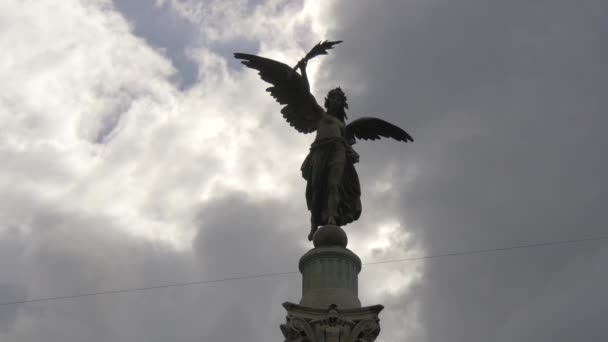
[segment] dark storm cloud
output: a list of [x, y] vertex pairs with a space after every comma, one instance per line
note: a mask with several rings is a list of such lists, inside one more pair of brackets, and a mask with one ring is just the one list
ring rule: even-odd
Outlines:
[[[306, 251], [298, 242], [307, 232], [303, 230], [298, 220], [287, 220], [283, 218], [297, 216], [287, 202], [273, 200], [255, 201], [243, 193], [230, 193], [202, 208], [199, 215], [199, 231], [193, 243], [195, 251], [206, 275], [214, 279], [282, 272], [297, 271], [298, 258]], [[225, 302], [218, 311], [223, 313], [217, 325], [207, 331], [203, 337], [204, 340], [264, 340], [269, 338], [263, 335], [273, 331], [271, 327], [277, 327], [272, 336], [280, 336], [278, 326], [284, 319], [285, 312], [280, 303], [286, 301], [299, 302], [301, 286], [299, 273], [265, 278], [259, 278], [222, 284], [224, 291], [233, 291], [232, 300]]]
[[[0, 269], [0, 299], [3, 303], [30, 299], [218, 279], [228, 276], [254, 275], [282, 270], [293, 271], [303, 248], [284, 241], [298, 241], [290, 236], [294, 231], [289, 223], [279, 224], [278, 214], [290, 210], [284, 203], [255, 202], [239, 192], [202, 208], [198, 220], [201, 230], [194, 244], [195, 252], [173, 250], [164, 245], [128, 237], [112, 218], [53, 208], [43, 201], [13, 196], [16, 202], [15, 207], [25, 210], [14, 214], [22, 216], [30, 213], [27, 226], [11, 228], [0, 236], [1, 255], [11, 257], [12, 267]], [[265, 334], [280, 335], [278, 327], [285, 314], [281, 304], [284, 300], [299, 301], [300, 282], [296, 274], [282, 276], [176, 287], [97, 296], [0, 306], [0, 336], [20, 336], [28, 340], [70, 340], [105, 341], [109, 340], [164, 341], [177, 338], [181, 341], [268, 339]], [[260, 213], [268, 204], [279, 211], [276, 216]], [[28, 327], [28, 321], [36, 321], [36, 326]], [[284, 231], [275, 231], [278, 225]], [[259, 311], [265, 314], [251, 315]]]
[[[295, 270], [299, 256], [298, 252], [305, 252], [298, 242], [297, 236], [304, 236], [308, 232], [297, 222], [282, 219], [296, 214], [287, 202], [272, 200], [256, 201], [250, 198], [244, 193], [229, 193], [222, 198], [215, 200], [202, 208], [198, 216], [200, 221], [198, 233], [193, 243], [196, 252], [205, 268], [206, 272], [223, 276], [230, 276], [225, 272], [231, 272], [235, 275], [270, 273], [280, 271], [290, 271]], [[298, 213], [298, 217], [303, 216]]]
[[[19, 280], [21, 270], [14, 267], [3, 267], [0, 280], [0, 303], [12, 302], [25, 297], [25, 288], [21, 287]], [[3, 227], [6, 229], [0, 239], [0, 260], [6, 262], [15, 258], [19, 258], [23, 257], [25, 250], [22, 246], [12, 243], [17, 239], [20, 234], [15, 227]], [[0, 333], [8, 333], [10, 329], [16, 321], [18, 314], [18, 310], [17, 306], [0, 306]]]
[[[575, 4], [566, 1], [536, 2], [435, 1], [429, 2], [342, 3], [332, 8], [338, 23], [330, 38], [346, 41], [335, 51], [331, 72], [320, 83], [342, 83], [349, 96], [351, 117], [376, 114], [407, 129], [416, 141], [410, 145], [361, 143], [355, 146], [360, 151], [362, 184], [372, 184], [383, 164], [397, 162], [402, 171], [414, 170], [416, 177], [406, 186], [398, 173], [393, 176], [404, 222], [428, 254], [605, 235], [608, 215], [604, 209], [608, 187], [604, 176], [608, 170], [607, 144], [603, 136], [608, 123], [605, 115], [608, 47], [605, 40], [607, 4], [599, 1], [585, 1]], [[480, 341], [484, 340], [567, 341], [575, 335], [558, 333], [566, 329], [583, 333], [588, 341], [604, 341], [607, 329], [597, 318], [604, 317], [608, 304], [600, 297], [608, 276], [597, 271], [597, 264], [605, 259], [606, 243], [596, 242], [583, 244], [427, 262], [422, 283], [404, 298], [386, 300], [419, 301], [421, 322], [427, 341]], [[363, 210], [374, 211], [374, 203], [366, 202]], [[540, 324], [518, 320], [521, 315]], [[545, 316], [560, 313], [554, 322]], [[567, 281], [569, 276], [576, 276], [578, 281]]]
[[[191, 279], [195, 269], [193, 259], [186, 253], [179, 253], [163, 246], [129, 238], [126, 234], [117, 231], [116, 221], [103, 216], [89, 215], [69, 210], [54, 208], [43, 200], [9, 193], [17, 209], [14, 214], [27, 224], [12, 228], [0, 238], [1, 249], [10, 256], [10, 267], [0, 269], [0, 294], [2, 303], [113, 290], [174, 283], [178, 280]], [[183, 289], [179, 295], [169, 290], [155, 293], [137, 292], [119, 295], [106, 295], [0, 306], [0, 333], [6, 333], [7, 340], [17, 335], [28, 340], [74, 340], [103, 341], [128, 338], [137, 340], [141, 335], [162, 336], [163, 328], [159, 328], [158, 320], [167, 319], [163, 315], [170, 311], [177, 315], [192, 301], [202, 300], [196, 294]], [[176, 321], [174, 329], [186, 328], [190, 331], [197, 331], [188, 321]], [[156, 320], [156, 328], [141, 328]], [[164, 305], [165, 311], [158, 311], [158, 305]]]

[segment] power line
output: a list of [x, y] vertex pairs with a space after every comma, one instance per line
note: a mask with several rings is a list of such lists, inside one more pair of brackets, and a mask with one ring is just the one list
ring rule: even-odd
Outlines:
[[130, 292], [150, 290], [165, 288], [189, 286], [194, 285], [205, 284], [235, 280], [239, 280], [264, 277], [299, 273], [294, 271], [284, 272], [263, 274], [247, 276], [243, 276], [211, 280], [199, 281], [184, 283], [170, 284], [147, 287], [136, 288], [115, 290], [81, 294], [54, 297], [40, 298], [30, 300], [0, 303], [0, 306], [21, 304], [34, 302], [49, 301], [65, 299], [111, 294], [125, 293]]
[[[183, 283], [160, 285], [156, 286], [135, 288], [114, 290], [81, 294], [62, 296], [32, 299], [28, 300], [0, 303], [0, 306], [15, 305], [36, 302], [50, 301], [102, 295], [123, 293], [158, 289], [174, 287], [181, 287], [222, 282], [234, 280], [241, 280], [300, 273], [296, 271], [289, 271], [287, 272], [282, 272], [253, 275], [209, 280], [198, 281]], [[604, 240], [608, 240], [608, 236], [599, 236], [599, 237], [565, 240], [512, 246], [487, 249], [482, 249], [458, 252], [454, 252], [424, 256], [407, 258], [364, 263], [363, 265], [372, 265], [410, 261], [430, 259], [487, 253], [530, 248], [568, 244]]]
[[492, 252], [508, 251], [509, 250], [522, 249], [557, 245], [603, 240], [608, 240], [608, 236], [601, 236], [592, 238], [574, 239], [557, 241], [537, 243], [533, 244], [520, 245], [496, 248], [475, 250], [459, 252], [453, 252], [426, 256], [406, 258], [404, 259], [395, 259], [383, 261], [370, 262], [363, 265], [369, 265], [390, 263], [408, 261], [446, 257], [467, 255], [474, 254], [480, 254]]

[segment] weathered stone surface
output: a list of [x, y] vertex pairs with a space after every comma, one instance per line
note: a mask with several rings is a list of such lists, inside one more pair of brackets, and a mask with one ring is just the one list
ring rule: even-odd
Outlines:
[[286, 301], [283, 305], [287, 311], [286, 323], [280, 326], [282, 332], [285, 338], [285, 342], [374, 342], [380, 331], [378, 314], [383, 309], [383, 305], [377, 305], [366, 307], [351, 309], [342, 309], [336, 305], [331, 305], [324, 309], [318, 308], [311, 308], [287, 302]]
[[300, 258], [299, 267], [303, 281], [302, 298], [299, 304], [311, 307], [321, 308], [325, 308], [334, 303], [342, 308], [360, 308], [361, 304], [358, 297], [358, 275], [361, 269], [361, 261], [358, 256], [348, 249], [341, 246], [324, 246], [311, 249]]
[[313, 239], [313, 243], [315, 247], [329, 246], [337, 246], [346, 247], [348, 242], [347, 236], [343, 229], [338, 226], [334, 225], [326, 225], [319, 228], [314, 235]]
[[286, 342], [374, 342], [380, 332], [378, 313], [383, 309], [382, 305], [362, 307], [358, 295], [358, 275], [361, 270], [362, 264], [358, 256], [347, 248], [347, 237], [343, 230], [335, 225], [326, 225], [316, 231], [313, 240], [315, 247], [304, 254], [299, 260], [299, 269], [302, 274], [302, 297], [298, 305], [287, 301], [283, 305], [287, 311], [286, 323], [280, 326], [282, 332]]

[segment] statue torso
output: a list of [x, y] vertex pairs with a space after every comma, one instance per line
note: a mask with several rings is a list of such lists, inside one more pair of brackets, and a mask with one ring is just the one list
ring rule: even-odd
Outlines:
[[344, 138], [345, 134], [345, 123], [340, 120], [334, 116], [326, 113], [324, 113], [322, 118], [319, 121], [317, 127], [317, 133], [315, 141], [319, 141], [324, 140], [330, 138]]

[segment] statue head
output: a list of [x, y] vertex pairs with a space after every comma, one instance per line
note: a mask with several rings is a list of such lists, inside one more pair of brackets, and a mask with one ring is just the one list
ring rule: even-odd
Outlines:
[[343, 121], [347, 118], [345, 111], [348, 108], [347, 99], [344, 93], [339, 86], [336, 88], [329, 91], [325, 100], [325, 107], [328, 112], [329, 113], [334, 115]]

